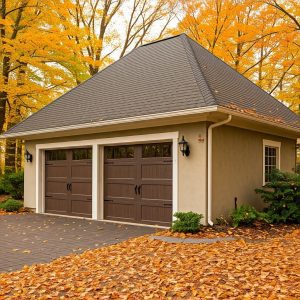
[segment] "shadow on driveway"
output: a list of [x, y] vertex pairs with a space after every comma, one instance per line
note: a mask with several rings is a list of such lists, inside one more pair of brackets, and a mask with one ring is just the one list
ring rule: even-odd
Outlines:
[[45, 263], [62, 256], [72, 253], [80, 253], [88, 249], [97, 248], [113, 244], [135, 237], [155, 232], [158, 229], [147, 227], [109, 223], [98, 221], [34, 214], [26, 215], [14, 215], [0, 216], [0, 272], [8, 272], [20, 269], [25, 265], [31, 265], [37, 263]]

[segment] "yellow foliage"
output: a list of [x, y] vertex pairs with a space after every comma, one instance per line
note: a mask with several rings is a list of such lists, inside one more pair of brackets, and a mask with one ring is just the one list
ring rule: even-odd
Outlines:
[[178, 25], [177, 32], [185, 32], [190, 36], [245, 76], [253, 81], [268, 92], [290, 105], [295, 111], [299, 111], [300, 101], [300, 94], [295, 90], [299, 82], [300, 52], [300, 4], [298, 0], [287, 1], [280, 0], [276, 1], [272, 0], [259, 1], [245, 0], [238, 1], [232, 0], [208, 0], [182, 1], [183, 17]]

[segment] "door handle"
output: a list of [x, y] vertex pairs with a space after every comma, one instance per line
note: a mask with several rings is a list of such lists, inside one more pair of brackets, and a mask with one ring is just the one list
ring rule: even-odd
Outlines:
[[67, 191], [71, 191], [72, 189], [72, 184], [71, 183], [67, 183]]
[[135, 188], [135, 193], [137, 196], [137, 190], [138, 186], [136, 184], [134, 190]]
[[141, 185], [139, 185], [138, 189], [138, 193], [140, 196], [141, 190]]

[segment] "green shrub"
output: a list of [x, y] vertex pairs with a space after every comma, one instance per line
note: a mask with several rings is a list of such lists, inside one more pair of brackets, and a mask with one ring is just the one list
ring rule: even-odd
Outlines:
[[3, 183], [3, 176], [1, 176], [0, 179], [0, 195], [2, 195], [7, 194], [7, 193], [4, 188]]
[[300, 174], [300, 163], [297, 163], [296, 168], [296, 173], [299, 174]]
[[176, 232], [190, 233], [194, 233], [199, 231], [201, 226], [200, 222], [204, 215], [192, 212], [177, 212], [173, 215], [177, 218], [175, 219], [177, 220], [173, 221], [172, 230]]
[[249, 205], [241, 205], [239, 208], [235, 209], [231, 215], [233, 226], [236, 227], [242, 225], [251, 225], [257, 220], [267, 221], [267, 215], [264, 213], [259, 212], [253, 207]]
[[271, 173], [270, 180], [264, 187], [260, 189], [256, 189], [256, 193], [260, 194], [265, 203], [268, 203], [268, 206], [265, 210], [271, 223], [282, 223], [293, 222], [300, 223], [300, 175], [298, 174], [282, 172], [278, 170], [275, 170]]
[[9, 199], [4, 202], [0, 203], [0, 209], [4, 210], [8, 212], [12, 212], [19, 211], [19, 209], [23, 207], [23, 202], [19, 200]]
[[9, 194], [15, 199], [19, 199], [17, 200], [23, 199], [24, 191], [24, 174], [23, 170], [18, 172], [12, 173], [7, 173], [3, 176], [1, 181], [1, 185], [4, 191]]

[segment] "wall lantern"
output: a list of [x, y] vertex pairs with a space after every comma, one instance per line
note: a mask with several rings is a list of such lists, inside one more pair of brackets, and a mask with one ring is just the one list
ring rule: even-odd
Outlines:
[[32, 154], [26, 149], [25, 156], [25, 160], [28, 162], [32, 162], [33, 158]]
[[179, 146], [180, 150], [182, 153], [182, 155], [187, 157], [187, 155], [188, 157], [190, 153], [190, 149], [188, 143], [184, 138], [184, 136], [182, 136], [182, 140], [179, 142]]

